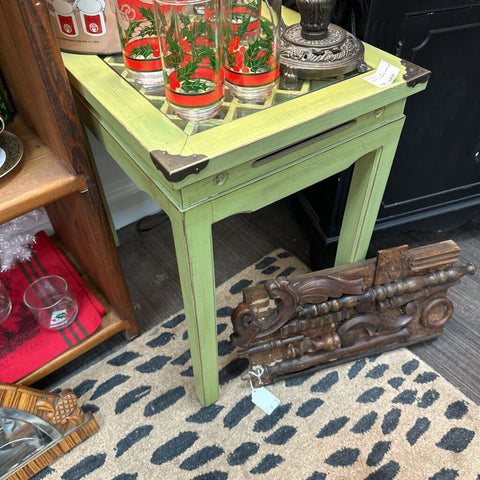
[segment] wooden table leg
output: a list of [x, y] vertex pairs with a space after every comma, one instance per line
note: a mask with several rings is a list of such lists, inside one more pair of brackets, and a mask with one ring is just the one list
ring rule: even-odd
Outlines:
[[403, 118], [384, 127], [384, 143], [377, 149], [365, 155], [356, 162], [351, 183], [340, 234], [335, 262], [336, 266], [360, 260], [365, 258], [369, 245], [386, 185], [404, 121]]
[[219, 394], [218, 388], [217, 343], [214, 265], [213, 255], [211, 209], [207, 204], [177, 215], [172, 215], [171, 218], [179, 272], [188, 332], [196, 390], [197, 395], [202, 405], [206, 406], [216, 401]]

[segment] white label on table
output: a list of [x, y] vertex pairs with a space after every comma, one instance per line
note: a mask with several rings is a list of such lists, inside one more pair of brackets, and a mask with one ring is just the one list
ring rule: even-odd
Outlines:
[[400, 68], [393, 65], [383, 60], [382, 60], [378, 66], [375, 73], [363, 79], [378, 87], [382, 88], [392, 84], [400, 71]]
[[272, 413], [277, 407], [280, 403], [280, 400], [264, 387], [258, 388], [252, 388], [252, 402], [261, 409], [268, 415]]

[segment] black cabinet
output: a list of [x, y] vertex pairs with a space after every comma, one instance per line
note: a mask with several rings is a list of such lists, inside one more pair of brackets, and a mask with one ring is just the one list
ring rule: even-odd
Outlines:
[[[447, 230], [480, 216], [480, 1], [416, 0], [389, 2], [382, 0], [339, 1], [332, 21], [351, 31], [360, 39], [430, 70], [432, 74], [427, 90], [407, 101], [405, 112], [407, 117], [378, 217], [376, 231], [385, 229], [410, 230]], [[347, 171], [301, 193], [299, 198], [308, 214], [312, 228], [312, 262], [317, 269], [332, 262], [337, 240], [351, 172]]]

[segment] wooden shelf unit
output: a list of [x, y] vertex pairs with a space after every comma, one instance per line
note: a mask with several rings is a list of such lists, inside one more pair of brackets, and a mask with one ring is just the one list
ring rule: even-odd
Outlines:
[[67, 258], [72, 266], [74, 267], [89, 290], [103, 306], [105, 310], [101, 323], [97, 330], [91, 335], [62, 353], [46, 364], [16, 382], [17, 384], [26, 385], [31, 385], [79, 356], [94, 347], [116, 334], [129, 329], [129, 320], [120, 318], [113, 307], [93, 283], [89, 277], [71, 254], [66, 245], [54, 235], [52, 238], [58, 247]]
[[127, 320], [121, 320], [115, 312], [111, 311], [106, 313], [102, 319], [102, 323], [95, 333], [85, 339], [81, 342], [71, 347], [66, 351], [56, 357], [51, 361], [16, 382], [16, 384], [29, 386], [33, 384], [81, 355], [116, 334], [126, 330], [129, 326]]
[[0, 69], [10, 92], [17, 112], [14, 122], [6, 128], [19, 137], [24, 147], [23, 159], [15, 169], [0, 180], [0, 224], [45, 205], [59, 245], [80, 274], [87, 285], [106, 309], [101, 325], [93, 334], [40, 368], [18, 381], [19, 384], [30, 385], [122, 330], [129, 339], [139, 334], [131, 301], [117, 253], [114, 239], [83, 130], [78, 119], [72, 94], [57, 43], [50, 25], [46, 3], [27, 0], [2, 0], [0, 7]]
[[60, 199], [69, 194], [82, 191], [87, 188], [83, 178], [65, 167], [64, 163], [54, 154], [30, 128], [18, 114], [13, 123], [8, 126], [8, 131], [15, 134], [22, 141], [24, 152], [20, 163], [10, 172], [0, 179], [0, 223], [3, 223], [44, 205]]

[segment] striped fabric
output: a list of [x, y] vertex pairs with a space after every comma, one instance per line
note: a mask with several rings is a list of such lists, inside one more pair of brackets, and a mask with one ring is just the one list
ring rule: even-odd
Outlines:
[[[104, 308], [87, 288], [78, 274], [52, 241], [44, 232], [38, 232], [31, 257], [28, 261], [17, 264], [15, 268], [0, 274], [0, 280], [6, 287], [10, 295], [13, 307], [10, 316], [0, 327], [0, 382], [14, 383], [51, 360], [70, 347], [80, 342], [97, 329], [105, 312]], [[65, 279], [77, 301], [79, 309], [77, 319], [68, 327], [58, 331], [49, 331], [39, 325], [23, 302], [23, 293], [30, 282], [45, 275], [59, 275]]]

